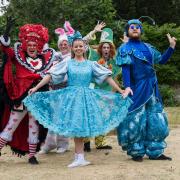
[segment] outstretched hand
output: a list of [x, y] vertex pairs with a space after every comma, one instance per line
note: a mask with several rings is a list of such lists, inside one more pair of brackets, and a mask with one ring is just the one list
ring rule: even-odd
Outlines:
[[133, 93], [132, 89], [128, 87], [129, 88], [126, 88], [122, 94], [123, 98], [126, 98], [129, 94], [132, 95], [133, 95]]
[[171, 37], [171, 36], [168, 32], [167, 37], [171, 48], [172, 46], [173, 50], [175, 48], [177, 39], [175, 37]]
[[102, 21], [101, 24], [98, 20], [98, 22], [94, 29], [96, 32], [102, 32], [102, 27], [103, 29], [106, 25], [107, 24]]
[[31, 95], [37, 91], [37, 88], [35, 87], [33, 88], [32, 88], [28, 91], [28, 95]]
[[127, 43], [129, 40], [129, 39], [126, 34], [123, 34], [123, 38], [120, 38], [120, 39], [123, 43]]

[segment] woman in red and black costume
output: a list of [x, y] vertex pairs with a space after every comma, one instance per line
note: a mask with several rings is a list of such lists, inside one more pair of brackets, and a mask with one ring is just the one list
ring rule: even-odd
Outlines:
[[[9, 47], [10, 42], [9, 38], [2, 35], [0, 38], [0, 47], [2, 51], [6, 56], [6, 63], [4, 66], [3, 78], [6, 91], [8, 96], [10, 100], [10, 103], [5, 105], [5, 109], [0, 125], [1, 130], [0, 137], [0, 151], [8, 143], [16, 153], [23, 155], [25, 152], [29, 152], [29, 158], [28, 162], [31, 164], [39, 164], [35, 156], [38, 142], [39, 127], [36, 121], [27, 111], [23, 106], [22, 101], [28, 94], [29, 89], [33, 87], [40, 81], [42, 77], [44, 72], [49, 69], [55, 57], [55, 52], [53, 49], [49, 48], [43, 51], [43, 46], [47, 43], [49, 38], [48, 33], [48, 29], [43, 26], [39, 24], [26, 24], [20, 28], [19, 37], [19, 42], [15, 43], [14, 49]], [[48, 90], [48, 87], [43, 87], [40, 91]]]

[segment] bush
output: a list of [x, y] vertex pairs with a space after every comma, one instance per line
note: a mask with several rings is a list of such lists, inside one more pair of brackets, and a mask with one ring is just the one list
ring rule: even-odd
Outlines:
[[[169, 44], [168, 40], [167, 39], [166, 34], [169, 33], [173, 36], [175, 36], [178, 40], [180, 37], [180, 29], [179, 25], [177, 28], [176, 24], [165, 24], [161, 26], [152, 26], [145, 24], [143, 24], [144, 33], [143, 37], [143, 41], [144, 40], [151, 44], [155, 47], [162, 53], [168, 48]], [[155, 67], [157, 71], [158, 81], [161, 84], [166, 84], [174, 86], [178, 84], [180, 84], [180, 70], [179, 72], [180, 66], [180, 52], [179, 48], [180, 46], [180, 42], [178, 41], [177, 40], [176, 48], [175, 52], [165, 65], [156, 65], [156, 67]]]
[[164, 105], [165, 106], [176, 106], [177, 104], [177, 102], [175, 100], [175, 92], [173, 88], [168, 85], [164, 84], [163, 85], [159, 85], [159, 89], [161, 94]]

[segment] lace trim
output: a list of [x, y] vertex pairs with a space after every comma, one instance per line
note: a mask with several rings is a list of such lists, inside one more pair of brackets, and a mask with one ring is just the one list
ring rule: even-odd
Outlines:
[[47, 66], [40, 71], [38, 71], [32, 68], [28, 62], [27, 64], [27, 60], [24, 62], [19, 53], [18, 50], [21, 44], [22, 43], [17, 42], [16, 44], [15, 42], [14, 48], [15, 52], [15, 56], [18, 62], [27, 69], [34, 73], [40, 74], [44, 71], [49, 69], [51, 67], [53, 60], [54, 62], [55, 56], [55, 50], [54, 50], [51, 48], [49, 48], [43, 51], [43, 53], [45, 53], [49, 51], [51, 52], [51, 57], [49, 59], [48, 63], [41, 66]]
[[[119, 125], [125, 118], [128, 112], [128, 108], [131, 104], [132, 102], [129, 98], [122, 100], [123, 99], [119, 99], [120, 104], [119, 105], [119, 106], [115, 108], [117, 109], [114, 116], [111, 120], [109, 120], [105, 123], [103, 127], [97, 129], [94, 127], [95, 128], [93, 131], [89, 131], [84, 129], [81, 130], [83, 131], [76, 130], [76, 128], [72, 129], [74, 128], [69, 129], [67, 125], [67, 128], [66, 126], [62, 127], [63, 126], [58, 126], [50, 121], [46, 120], [48, 119], [45, 112], [44, 111], [42, 115], [42, 111], [39, 108], [38, 103], [33, 103], [35, 102], [31, 101], [31, 98], [26, 98], [25, 101], [23, 101], [25, 105], [31, 113], [39, 122], [41, 124], [46, 128], [50, 129], [50, 130], [55, 132], [55, 133], [63, 135], [67, 137], [95, 137], [95, 136], [107, 134], [109, 131], [119, 126]], [[43, 99], [39, 93], [40, 97], [38, 98], [42, 99], [42, 101], [46, 101], [45, 99], [43, 100]], [[45, 92], [47, 93], [46, 96], [47, 97], [50, 92]], [[93, 125], [94, 124], [91, 124], [91, 130]], [[54, 93], [56, 92], [55, 90]]]

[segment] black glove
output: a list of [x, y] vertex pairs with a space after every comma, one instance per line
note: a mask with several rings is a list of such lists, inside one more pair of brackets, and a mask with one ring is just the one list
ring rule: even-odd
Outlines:
[[9, 36], [12, 28], [15, 22], [15, 17], [14, 20], [11, 16], [6, 18], [8, 19], [5, 21], [7, 21], [6, 24], [6, 28], [4, 34], [4, 36], [5, 38]]
[[5, 46], [9, 46], [10, 44], [10, 37], [9, 39], [10, 32], [12, 28], [13, 24], [14, 26], [15, 19], [14, 19], [10, 16], [11, 17], [7, 17], [6, 28], [4, 33], [1, 37], [0, 35], [0, 42]]

